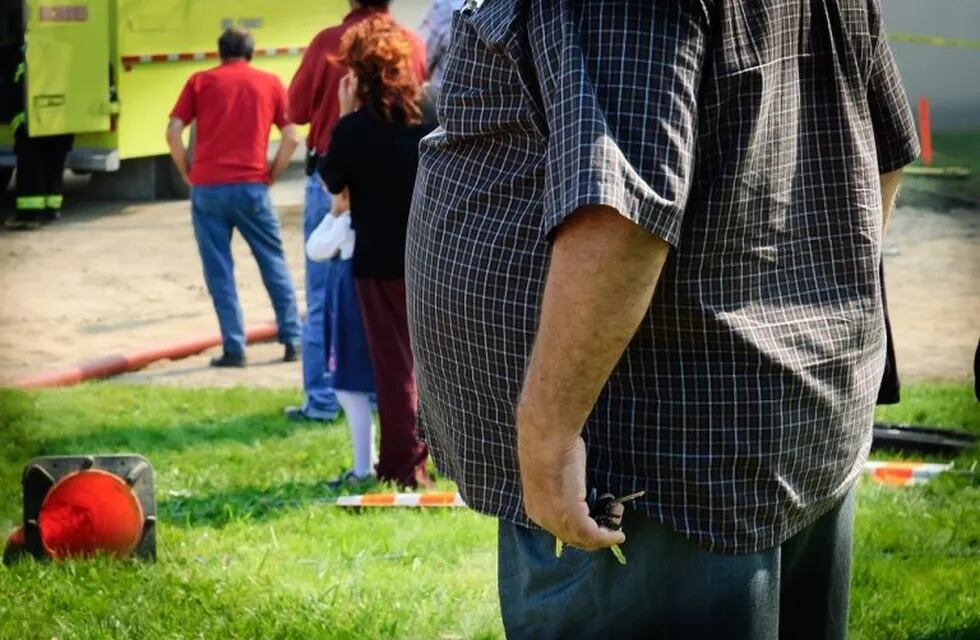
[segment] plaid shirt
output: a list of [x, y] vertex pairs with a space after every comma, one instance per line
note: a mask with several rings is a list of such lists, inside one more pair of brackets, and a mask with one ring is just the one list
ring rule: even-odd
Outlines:
[[421, 426], [440, 469], [457, 482], [467, 503], [476, 510], [526, 525], [515, 453], [514, 408], [536, 331], [549, 254], [549, 234], [571, 213], [585, 205], [606, 204], [673, 246], [648, 313], [602, 392], [584, 429], [590, 486], [619, 495], [645, 488], [637, 508], [714, 552], [745, 553], [777, 546], [831, 508], [858, 477], [870, 446], [873, 408], [885, 357], [878, 271], [882, 218], [878, 175], [907, 165], [919, 152], [910, 110], [884, 31], [879, 0], [709, 0], [681, 2], [489, 0], [473, 12], [457, 14], [439, 109], [440, 128], [423, 141], [407, 249], [410, 318], [419, 391]]

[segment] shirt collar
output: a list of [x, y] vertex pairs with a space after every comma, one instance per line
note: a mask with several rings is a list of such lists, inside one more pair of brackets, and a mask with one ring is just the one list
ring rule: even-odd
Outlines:
[[388, 14], [389, 12], [388, 7], [358, 7], [347, 14], [343, 19], [343, 23], [347, 24], [354, 21], [368, 16], [372, 14]]

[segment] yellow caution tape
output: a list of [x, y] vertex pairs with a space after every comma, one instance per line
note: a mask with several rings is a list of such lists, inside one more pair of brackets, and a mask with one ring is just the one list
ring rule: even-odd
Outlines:
[[950, 48], [958, 48], [975, 49], [980, 50], [980, 40], [967, 39], [963, 38], [950, 38], [935, 36], [929, 36], [899, 32], [899, 33], [889, 33], [889, 40], [896, 42], [903, 42]]

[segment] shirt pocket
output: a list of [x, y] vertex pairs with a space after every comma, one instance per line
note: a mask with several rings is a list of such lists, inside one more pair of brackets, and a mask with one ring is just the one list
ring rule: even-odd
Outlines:
[[460, 137], [533, 133], [540, 136], [542, 130], [530, 97], [535, 89], [531, 80], [521, 73], [522, 62], [527, 58], [519, 42], [519, 0], [503, 0], [489, 3], [472, 12], [456, 11], [453, 18], [452, 43], [448, 52], [442, 88], [437, 101], [438, 119], [449, 140]]

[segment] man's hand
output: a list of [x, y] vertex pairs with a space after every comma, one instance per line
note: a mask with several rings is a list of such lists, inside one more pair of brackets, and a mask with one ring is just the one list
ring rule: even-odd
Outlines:
[[293, 155], [300, 142], [299, 136], [294, 125], [290, 124], [281, 128], [281, 134], [282, 138], [275, 157], [268, 170], [267, 175], [267, 183], [269, 186], [273, 185], [288, 167], [291, 161]]
[[[620, 531], [611, 531], [601, 527], [589, 515], [586, 484], [586, 448], [582, 437], [576, 437], [567, 442], [538, 438], [529, 434], [533, 429], [525, 423], [519, 427], [518, 445], [525, 509], [531, 519], [562, 542], [578, 548], [591, 551], [623, 543], [626, 536]], [[613, 507], [617, 516], [622, 516], [623, 506], [618, 504]]]

